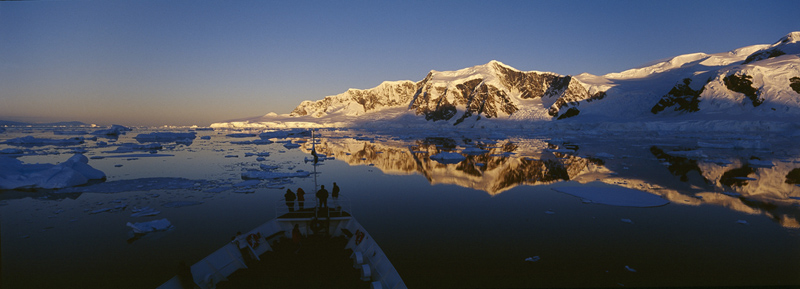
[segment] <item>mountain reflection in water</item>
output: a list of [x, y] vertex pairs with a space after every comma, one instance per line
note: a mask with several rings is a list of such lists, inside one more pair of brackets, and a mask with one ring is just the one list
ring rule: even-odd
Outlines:
[[[677, 204], [692, 205], [715, 205], [750, 214], [764, 215], [789, 228], [800, 228], [800, 187], [798, 183], [800, 160], [797, 155], [787, 158], [769, 158], [769, 153], [762, 152], [760, 156], [743, 156], [749, 150], [700, 150], [690, 147], [633, 146], [623, 148], [624, 155], [618, 157], [605, 152], [619, 147], [600, 146], [597, 151], [586, 145], [546, 139], [524, 138], [499, 140], [443, 137], [429, 137], [420, 139], [391, 137], [323, 137], [317, 141], [316, 148], [318, 152], [353, 165], [368, 165], [380, 169], [383, 173], [400, 175], [421, 174], [432, 184], [451, 184], [483, 191], [495, 196], [519, 185], [537, 186], [569, 181], [584, 183], [598, 181], [659, 195]], [[453, 164], [440, 163], [429, 157], [442, 152], [456, 152], [466, 157], [463, 161]], [[311, 143], [305, 143], [302, 149], [310, 154]], [[716, 153], [712, 158], [705, 153]]]

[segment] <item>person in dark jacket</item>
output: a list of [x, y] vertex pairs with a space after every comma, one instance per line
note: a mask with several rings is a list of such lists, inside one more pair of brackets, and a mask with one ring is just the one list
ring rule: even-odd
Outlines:
[[290, 213], [294, 211], [294, 204], [296, 197], [294, 193], [289, 189], [288, 188], [285, 195], [284, 195], [287, 207], [288, 207]]
[[325, 189], [324, 185], [322, 185], [320, 190], [316, 193], [316, 196], [319, 200], [319, 207], [322, 208], [327, 208], [327, 199], [329, 195], [329, 192]]
[[297, 194], [297, 199], [299, 207], [299, 210], [303, 210], [304, 208], [304, 203], [305, 199], [304, 197], [305, 193], [303, 189], [302, 188], [298, 188], [297, 191], [296, 196]]
[[338, 199], [340, 190], [339, 186], [334, 181], [331, 196], [334, 199]]

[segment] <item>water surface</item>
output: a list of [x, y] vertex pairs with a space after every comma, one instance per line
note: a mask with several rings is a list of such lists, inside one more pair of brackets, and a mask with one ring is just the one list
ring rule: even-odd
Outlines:
[[[310, 161], [310, 138], [273, 139], [271, 144], [233, 144], [260, 137], [228, 137], [229, 131], [200, 131], [190, 144], [164, 143], [157, 156], [109, 157], [119, 143], [138, 143], [133, 137], [151, 130], [138, 129], [114, 139], [88, 140], [81, 145], [20, 147], [0, 144], [0, 148], [21, 148], [26, 152], [18, 158], [26, 163], [56, 163], [68, 159], [76, 149], [91, 158], [90, 165], [107, 173], [106, 183], [62, 190], [1, 191], [0, 200], [2, 219], [2, 272], [4, 288], [52, 287], [97, 288], [119, 287], [154, 288], [174, 275], [179, 260], [195, 262], [225, 244], [238, 231], [244, 232], [274, 217], [286, 189], [313, 191], [316, 182], [329, 188], [336, 181], [353, 207], [353, 213], [375, 238], [410, 288], [485, 287], [706, 286], [759, 285], [800, 285], [800, 192], [795, 175], [800, 169], [800, 151], [791, 137], [768, 135], [694, 135], [666, 134], [599, 135], [568, 133], [556, 137], [526, 132], [396, 132], [386, 134], [341, 130], [322, 130], [316, 150], [331, 157], [316, 167], [318, 174], [303, 178], [264, 180], [254, 186], [239, 186], [242, 170], [262, 170], [261, 165], [277, 166], [276, 172], [315, 171]], [[553, 190], [560, 186], [624, 187], [636, 189], [670, 200], [668, 205], [647, 208], [601, 205]], [[136, 236], [126, 224], [164, 218], [175, 226], [172, 230]], [[67, 137], [54, 134], [52, 129], [11, 129], [0, 135], [0, 141], [27, 135], [58, 139]], [[458, 152], [466, 158], [456, 163], [439, 163], [429, 157], [441, 152]], [[147, 206], [162, 212], [156, 216], [131, 217], [133, 209]], [[301, 144], [299, 148], [285, 148], [286, 141]], [[174, 207], [175, 202], [195, 205]]]

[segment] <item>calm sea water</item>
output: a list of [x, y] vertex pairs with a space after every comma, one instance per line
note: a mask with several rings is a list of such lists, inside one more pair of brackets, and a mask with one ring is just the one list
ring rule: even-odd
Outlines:
[[[800, 169], [800, 152], [795, 138], [779, 136], [689, 135], [670, 134], [600, 135], [565, 134], [557, 136], [488, 132], [396, 132], [391, 134], [322, 130], [317, 150], [332, 157], [317, 167], [316, 182], [330, 188], [336, 181], [351, 204], [353, 213], [380, 245], [410, 288], [436, 288], [658, 286], [800, 285], [800, 188], [796, 184]], [[260, 139], [228, 137], [229, 131], [199, 131], [191, 145], [164, 142], [159, 157], [108, 153], [123, 143], [137, 143], [132, 137], [151, 130], [135, 130], [115, 139], [87, 140], [83, 145], [19, 147], [1, 144], [0, 149], [21, 148], [26, 154], [17, 158], [27, 163], [57, 163], [68, 159], [76, 149], [91, 158], [90, 165], [107, 173], [106, 183], [65, 190], [0, 191], [0, 212], [2, 219], [2, 288], [154, 288], [173, 276], [179, 261], [195, 262], [227, 243], [237, 231], [245, 232], [274, 217], [285, 190], [301, 187], [312, 193], [316, 177], [265, 180], [255, 186], [240, 187], [242, 170], [261, 170], [260, 165], [277, 166], [276, 172], [314, 171], [314, 166], [306, 161], [311, 145], [307, 138], [280, 139], [302, 143], [300, 148], [287, 149], [282, 142], [260, 145], [231, 143]], [[671, 200], [666, 206], [643, 208], [597, 204], [556, 191], [559, 186], [614, 187], [638, 189]], [[125, 224], [167, 218], [175, 228], [136, 237]], [[0, 141], [23, 136], [60, 139], [71, 136], [55, 135], [52, 129], [9, 129], [0, 135]], [[465, 160], [447, 165], [429, 158], [438, 152], [464, 152]], [[147, 206], [162, 212], [154, 217], [131, 217], [132, 210]], [[257, 153], [270, 153], [259, 162]], [[174, 207], [175, 202], [196, 205]], [[110, 146], [96, 145], [103, 140]]]

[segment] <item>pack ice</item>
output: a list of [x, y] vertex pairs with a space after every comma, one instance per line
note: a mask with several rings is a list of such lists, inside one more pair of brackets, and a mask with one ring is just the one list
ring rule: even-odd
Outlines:
[[86, 184], [91, 180], [106, 179], [105, 173], [88, 165], [88, 158], [82, 154], [75, 154], [66, 161], [59, 164], [24, 164], [18, 159], [6, 157], [0, 157], [0, 189], [34, 188], [53, 189], [64, 188]]

